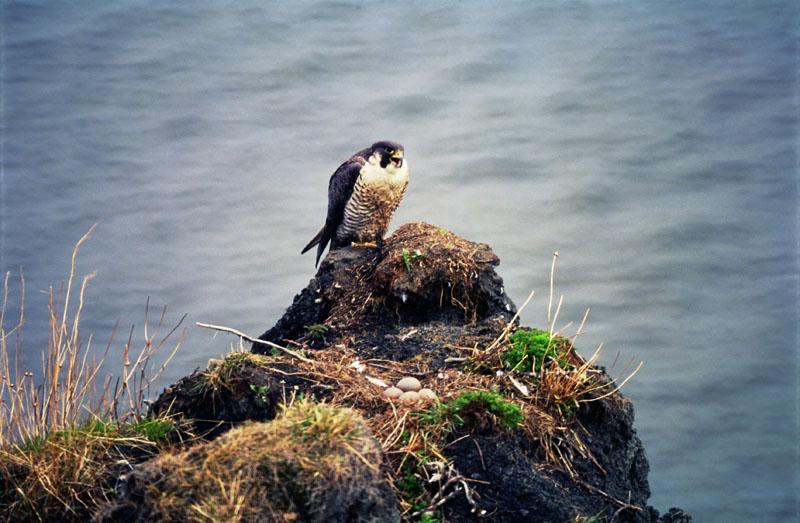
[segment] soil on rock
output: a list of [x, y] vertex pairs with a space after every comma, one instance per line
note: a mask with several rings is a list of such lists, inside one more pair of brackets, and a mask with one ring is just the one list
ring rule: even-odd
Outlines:
[[[402, 226], [378, 248], [342, 248], [330, 252], [307, 287], [298, 294], [282, 318], [259, 338], [276, 343], [298, 342], [314, 346], [344, 343], [357, 349], [364, 357], [401, 360], [428, 353], [440, 366], [446, 357], [454, 355], [446, 346], [473, 346], [491, 341], [499, 335], [516, 312], [515, 306], [505, 293], [502, 280], [494, 270], [500, 261], [488, 245], [468, 241], [444, 229], [425, 223], [410, 223]], [[252, 352], [268, 353], [269, 347], [255, 344]], [[313, 325], [325, 325], [325, 334], [313, 333]]]
[[[601, 500], [586, 495], [554, 471], [537, 467], [539, 463], [536, 453], [525, 439], [503, 435], [483, 433], [458, 441], [448, 448], [448, 456], [461, 474], [480, 485], [476, 490], [481, 495], [477, 503], [485, 511], [484, 518], [489, 521], [502, 522], [535, 521], [565, 523], [580, 514], [594, 514], [606, 507]], [[458, 498], [444, 507], [447, 521], [470, 521], [476, 516], [464, 498]]]
[[[455, 434], [456, 442], [445, 451], [460, 473], [478, 482], [485, 482], [475, 489], [481, 495], [479, 505], [487, 511], [486, 518], [491, 521], [502, 522], [531, 521], [561, 523], [582, 516], [613, 512], [618, 522], [645, 523], [656, 521], [657, 514], [646, 504], [650, 493], [647, 479], [648, 467], [642, 444], [632, 428], [633, 416], [631, 409], [616, 405], [606, 410], [611, 414], [607, 422], [601, 421], [586, 429], [593, 436], [584, 441], [596, 463], [587, 457], [579, 455], [572, 456], [575, 477], [549, 466], [534, 442], [518, 435], [479, 432], [459, 441], [460, 434]], [[471, 507], [461, 498], [445, 507], [445, 513], [450, 521], [470, 521]]]

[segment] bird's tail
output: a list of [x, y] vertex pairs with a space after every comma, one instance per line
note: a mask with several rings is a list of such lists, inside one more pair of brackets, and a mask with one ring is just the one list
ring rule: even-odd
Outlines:
[[313, 247], [320, 243], [325, 231], [325, 225], [320, 230], [304, 248], [302, 249], [301, 254], [303, 254], [310, 250]]
[[320, 230], [309, 243], [305, 246], [301, 252], [302, 255], [312, 248], [318, 245], [317, 257], [316, 258], [315, 266], [317, 266], [321, 257], [322, 253], [327, 245], [328, 239], [325, 234], [326, 230], [326, 226], [323, 226]]

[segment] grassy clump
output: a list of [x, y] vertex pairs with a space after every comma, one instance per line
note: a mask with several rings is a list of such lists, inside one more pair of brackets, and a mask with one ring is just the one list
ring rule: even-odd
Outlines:
[[[143, 519], [156, 514], [170, 514], [175, 520], [274, 521], [292, 521], [303, 514], [325, 513], [339, 506], [352, 506], [365, 496], [383, 500], [390, 491], [375, 496], [384, 480], [380, 467], [383, 459], [381, 448], [354, 410], [300, 400], [285, 409], [279, 417], [267, 423], [248, 423], [233, 429], [209, 443], [176, 454], [166, 453], [143, 465], [138, 472], [145, 480], [137, 483], [142, 499], [140, 506]], [[387, 507], [396, 501], [388, 496]]]
[[439, 404], [421, 415], [424, 420], [434, 422], [445, 422], [450, 429], [470, 425], [481, 427], [494, 426], [511, 429], [519, 427], [524, 420], [522, 410], [520, 406], [503, 398], [501, 394], [495, 391], [480, 390], [464, 392], [454, 399], [446, 403]]
[[173, 434], [176, 434], [178, 430], [174, 420], [170, 418], [143, 418], [133, 422], [126, 422], [122, 427], [122, 433], [131, 432], [153, 443], [160, 443], [167, 442]]
[[556, 336], [552, 336], [549, 332], [537, 329], [519, 329], [509, 336], [509, 342], [503, 354], [503, 358], [507, 366], [512, 369], [529, 372], [534, 371], [540, 371], [546, 362], [553, 361], [563, 369], [568, 369], [570, 365], [567, 355], [571, 347], [569, 340]]
[[[254, 365], [256, 366], [265, 365], [270, 361], [268, 356], [243, 352], [234, 352], [225, 356], [223, 360], [207, 370], [203, 373], [203, 379], [198, 381], [196, 387], [199, 389], [195, 392], [212, 391], [222, 389], [233, 390], [235, 382], [241, 379], [245, 367]], [[257, 396], [259, 392], [254, 384], [251, 389]]]
[[[59, 430], [51, 433], [44, 439], [36, 438], [37, 442], [49, 439], [67, 439], [76, 435], [82, 435], [99, 438], [116, 439], [129, 439], [145, 441], [152, 443], [158, 443], [167, 442], [171, 436], [179, 430], [174, 419], [166, 417], [143, 417], [139, 419], [122, 422], [116, 422], [93, 416], [77, 426]], [[31, 447], [24, 443], [20, 448], [25, 449]]]
[[74, 521], [89, 519], [98, 508], [107, 502], [112, 493], [117, 476], [128, 468], [125, 462], [134, 463], [155, 454], [164, 448], [176, 428], [173, 420], [164, 418], [143, 418], [139, 420], [117, 423], [93, 417], [74, 427], [68, 427], [26, 440], [18, 445], [8, 445], [0, 448], [0, 516], [6, 518], [12, 516], [16, 520]]
[[287, 425], [294, 441], [301, 445], [310, 445], [315, 446], [318, 452], [327, 453], [338, 446], [344, 445], [363, 436], [364, 428], [357, 420], [357, 416], [353, 411], [335, 408], [306, 400], [300, 400], [284, 412], [283, 420]]

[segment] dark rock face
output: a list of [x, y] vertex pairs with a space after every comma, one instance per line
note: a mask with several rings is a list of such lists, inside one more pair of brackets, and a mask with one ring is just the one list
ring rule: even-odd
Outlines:
[[[532, 521], [543, 522], [565, 522], [580, 514], [589, 514], [584, 496], [575, 497], [575, 488], [570, 489], [546, 471], [534, 468], [538, 461], [532, 454], [526, 441], [502, 435], [476, 434], [472, 438], [460, 441], [448, 449], [448, 455], [461, 474], [486, 484], [477, 484], [475, 489], [480, 496], [478, 503], [486, 511], [485, 519], [489, 521], [504, 522]], [[458, 498], [444, 509], [449, 519], [455, 521], [471, 521], [475, 516], [466, 500]]]
[[[589, 450], [605, 472], [589, 459], [576, 455], [572, 462], [578, 477], [571, 477], [565, 473], [547, 466], [532, 443], [524, 438], [493, 434], [473, 434], [471, 439], [462, 440], [447, 449], [447, 454], [462, 474], [478, 481], [486, 481], [486, 485], [475, 487], [481, 497], [480, 505], [488, 510], [487, 518], [491, 521], [505, 522], [526, 521], [549, 522], [564, 522], [579, 516], [602, 514], [609, 517], [614, 513], [618, 522], [644, 523], [655, 521], [653, 511], [646, 503], [650, 493], [647, 479], [648, 467], [643, 446], [632, 428], [633, 412], [628, 402], [617, 404], [611, 403], [598, 409], [604, 413], [585, 425], [588, 435], [585, 440]], [[446, 513], [455, 521], [469, 521], [470, 508], [462, 499], [446, 508]]]
[[[587, 481], [617, 499], [626, 500], [632, 505], [645, 506], [651, 492], [647, 478], [649, 470], [644, 448], [633, 427], [634, 413], [632, 403], [620, 396], [614, 396], [605, 400], [584, 404], [578, 412], [578, 420], [586, 430], [584, 441], [598, 461], [605, 474], [587, 460], [576, 460], [576, 471]], [[647, 521], [647, 519], [635, 518], [632, 521]]]

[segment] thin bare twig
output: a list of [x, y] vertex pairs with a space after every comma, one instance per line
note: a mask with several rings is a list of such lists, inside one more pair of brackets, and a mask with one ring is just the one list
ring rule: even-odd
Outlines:
[[559, 251], [554, 251], [551, 266], [550, 279], [547, 320], [549, 325], [551, 322], [551, 311], [555, 280], [555, 269], [557, 257], [559, 256]]
[[486, 357], [508, 337], [508, 335], [513, 328], [516, 320], [535, 295], [535, 291], [531, 291], [522, 305], [512, 317], [500, 335], [485, 349], [481, 353], [477, 355], [476, 359], [479, 361]]
[[303, 362], [311, 363], [312, 361], [296, 352], [269, 341], [253, 338], [237, 330], [232, 328], [199, 322], [196, 322], [196, 325], [203, 328], [225, 332], [235, 335], [250, 342], [267, 346], [281, 351]]

